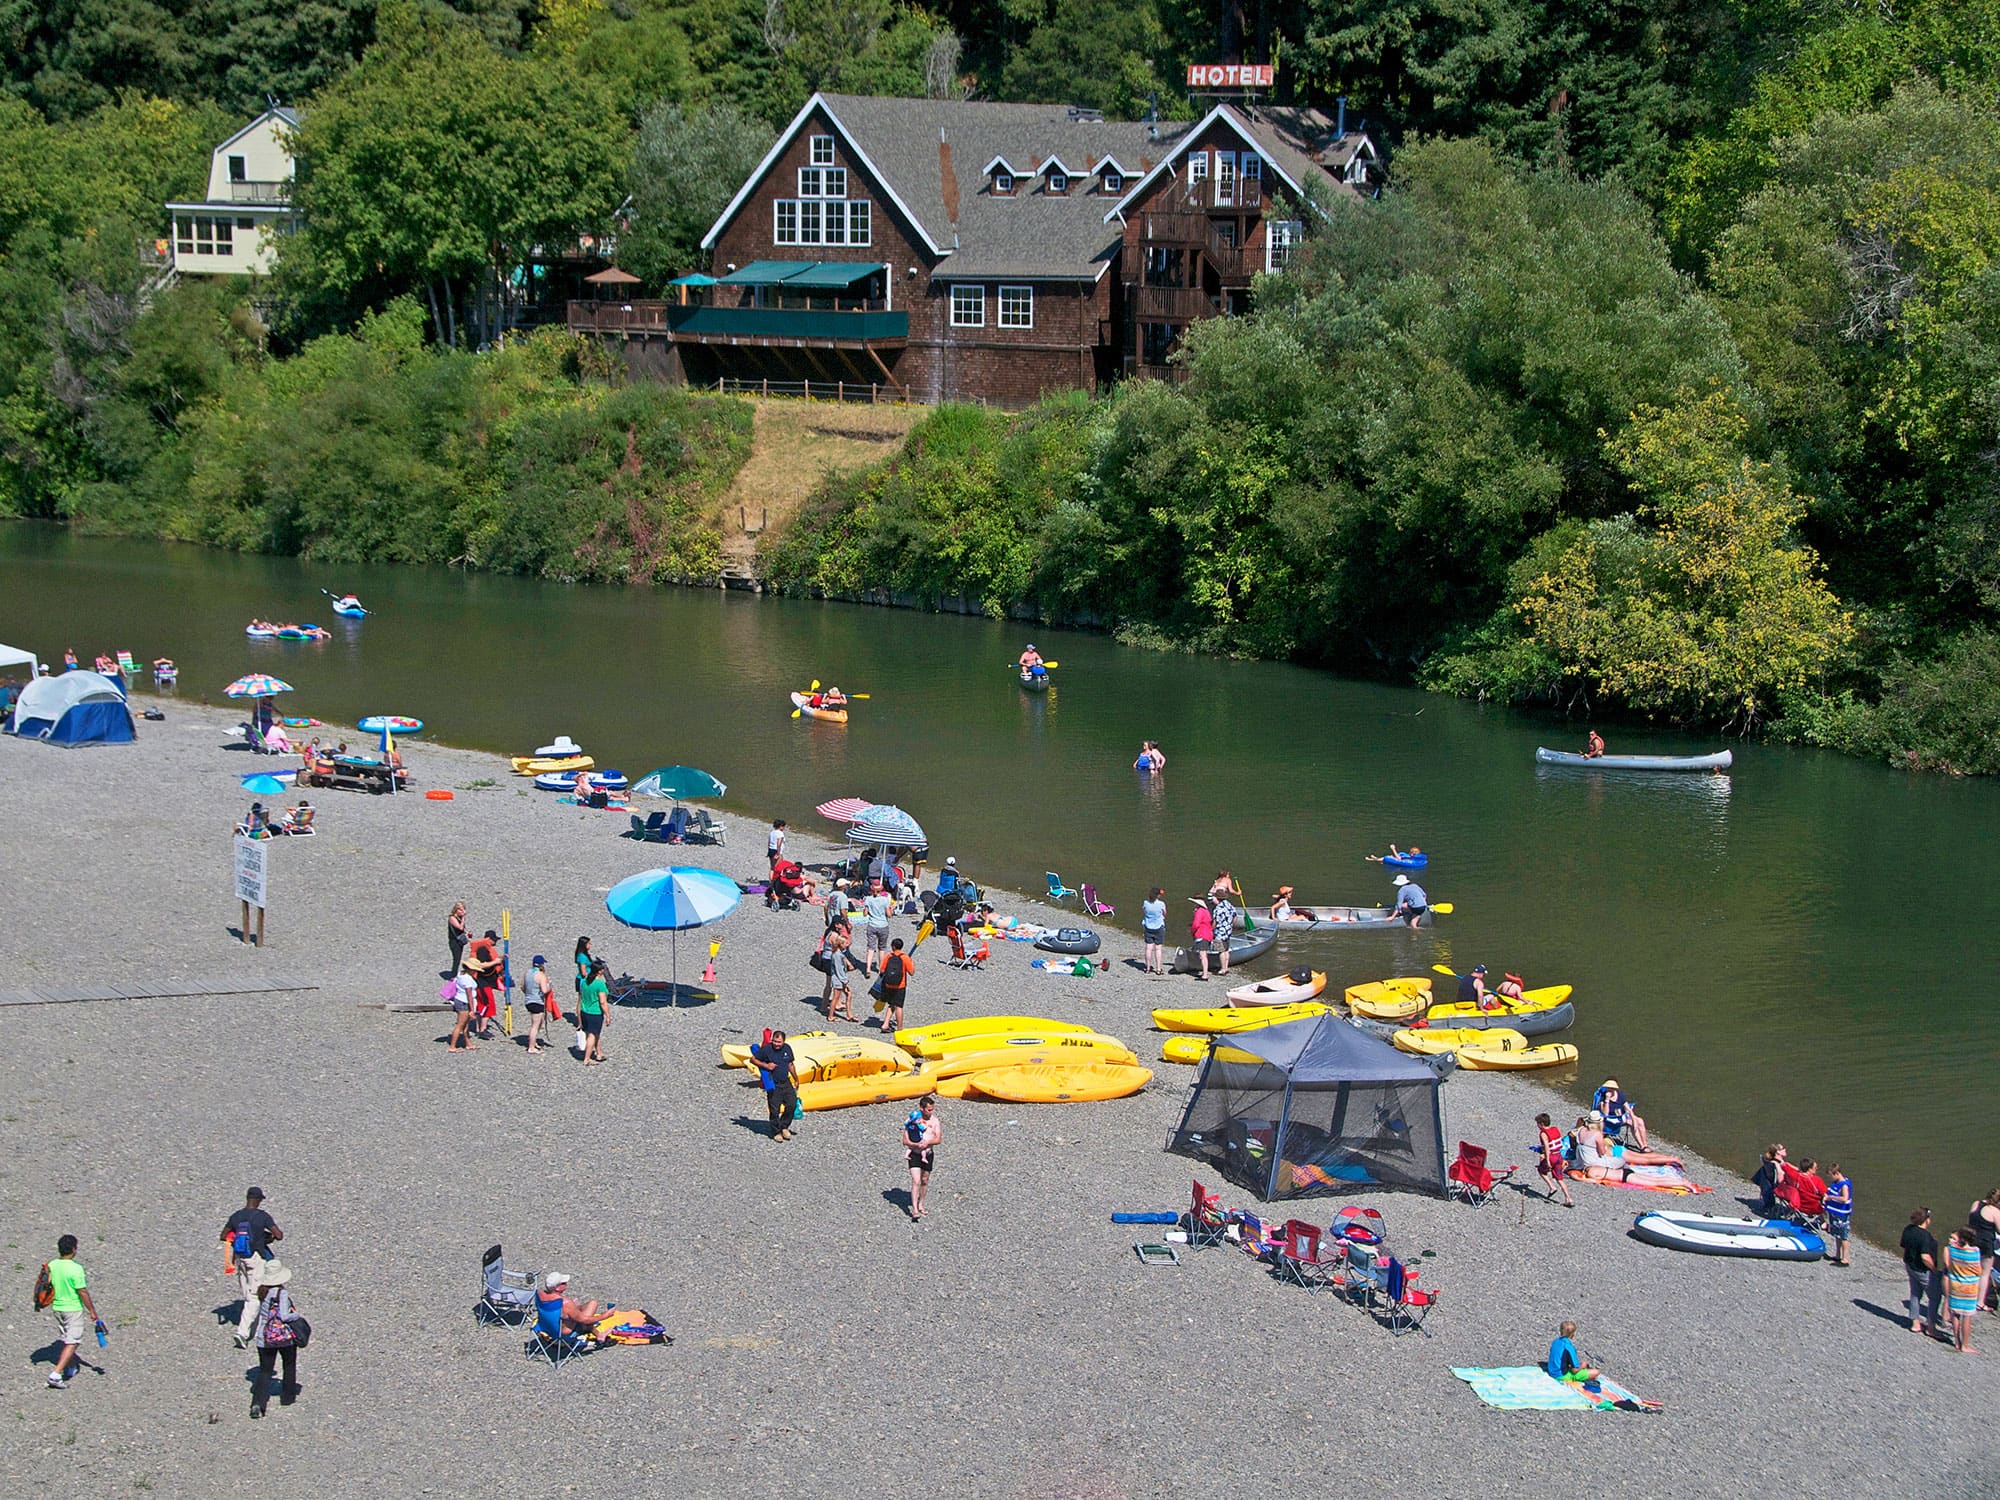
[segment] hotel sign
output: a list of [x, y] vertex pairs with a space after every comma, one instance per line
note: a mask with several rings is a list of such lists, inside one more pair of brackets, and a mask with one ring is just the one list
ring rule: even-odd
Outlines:
[[1275, 68], [1274, 64], [1190, 64], [1187, 70], [1187, 85], [1192, 89], [1231, 89], [1270, 88], [1274, 82]]

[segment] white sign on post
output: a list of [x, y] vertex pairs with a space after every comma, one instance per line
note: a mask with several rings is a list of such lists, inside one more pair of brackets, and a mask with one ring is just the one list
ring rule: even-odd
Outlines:
[[267, 903], [267, 851], [265, 842], [238, 835], [235, 841], [235, 855], [234, 866], [236, 895], [245, 905], [263, 912]]

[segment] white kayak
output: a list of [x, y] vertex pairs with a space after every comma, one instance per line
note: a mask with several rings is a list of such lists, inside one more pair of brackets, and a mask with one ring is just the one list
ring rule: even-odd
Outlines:
[[1662, 1211], [1638, 1214], [1631, 1232], [1643, 1241], [1667, 1248], [1719, 1256], [1805, 1261], [1819, 1261], [1826, 1253], [1826, 1240], [1815, 1232], [1784, 1221]]
[[1225, 992], [1231, 1006], [1248, 1007], [1289, 1005], [1305, 1003], [1318, 997], [1327, 985], [1326, 973], [1300, 968], [1292, 971], [1289, 975], [1236, 987]]

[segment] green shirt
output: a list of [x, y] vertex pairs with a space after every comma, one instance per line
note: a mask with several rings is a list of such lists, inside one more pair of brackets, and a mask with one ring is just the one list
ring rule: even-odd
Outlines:
[[601, 1015], [609, 986], [601, 976], [588, 981], [581, 987], [580, 1006], [583, 1012]]
[[83, 1307], [79, 1292], [87, 1286], [84, 1268], [73, 1259], [57, 1258], [47, 1264], [54, 1295], [50, 1307], [52, 1312], [81, 1312]]

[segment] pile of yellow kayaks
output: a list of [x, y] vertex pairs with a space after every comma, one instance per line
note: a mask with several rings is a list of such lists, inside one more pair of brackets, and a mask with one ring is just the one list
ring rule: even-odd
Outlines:
[[1454, 1052], [1461, 1067], [1473, 1070], [1525, 1070], [1575, 1064], [1579, 1055], [1576, 1047], [1569, 1044], [1530, 1045], [1529, 1039], [1517, 1031], [1496, 1027], [1474, 1029], [1438, 1027], [1421, 1029], [1401, 1029], [1393, 1034], [1392, 1042], [1400, 1050], [1422, 1056]]
[[[898, 1031], [893, 1039], [816, 1033], [788, 1037], [800, 1081], [799, 1100], [806, 1111], [915, 1099], [931, 1093], [953, 1098], [982, 1098], [1016, 1103], [1081, 1102], [1122, 1098], [1141, 1090], [1153, 1075], [1120, 1040], [1075, 1024], [1022, 1015], [966, 1018]], [[748, 1044], [722, 1047], [723, 1063], [755, 1069]]]

